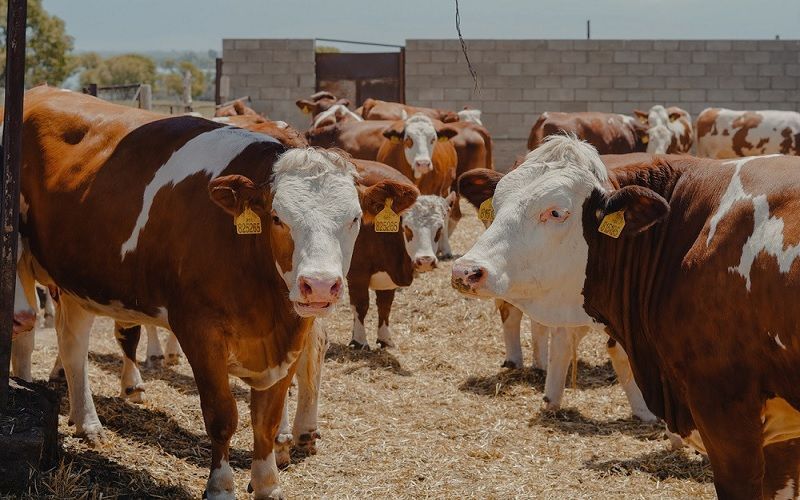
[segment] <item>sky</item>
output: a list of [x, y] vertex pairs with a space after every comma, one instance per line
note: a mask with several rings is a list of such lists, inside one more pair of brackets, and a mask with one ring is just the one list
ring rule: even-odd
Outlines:
[[[142, 0], [43, 0], [45, 8], [65, 20], [68, 33], [74, 37], [76, 50], [83, 51], [221, 50], [222, 38], [330, 38], [396, 44], [412, 38], [455, 38], [455, 0]], [[460, 0], [462, 34], [467, 38], [586, 38], [586, 19], [591, 19], [593, 39], [773, 39], [777, 34], [783, 39], [800, 39], [800, 0]]]

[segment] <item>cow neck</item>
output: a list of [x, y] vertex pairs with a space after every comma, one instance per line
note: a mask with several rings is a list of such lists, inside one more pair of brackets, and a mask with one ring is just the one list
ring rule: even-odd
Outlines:
[[[596, 212], [606, 195], [596, 189], [585, 203], [583, 213], [584, 235], [589, 247], [584, 290], [584, 307], [589, 315], [606, 326], [608, 335], [620, 343], [630, 358], [635, 378], [651, 411], [668, 422], [678, 419], [676, 406], [659, 363], [657, 333], [649, 319], [657, 316], [661, 272], [669, 225], [669, 218], [639, 234], [615, 239], [598, 232], [599, 222]], [[610, 170], [610, 181], [614, 189], [632, 185], [644, 186], [658, 193], [669, 202], [680, 177], [680, 172], [674, 169], [664, 160], [648, 164]]]

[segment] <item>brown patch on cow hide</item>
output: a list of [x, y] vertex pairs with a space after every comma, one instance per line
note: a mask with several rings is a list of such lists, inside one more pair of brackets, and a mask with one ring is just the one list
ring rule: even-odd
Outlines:
[[697, 122], [697, 135], [698, 139], [710, 134], [713, 135], [717, 135], [716, 122], [719, 115], [719, 109], [714, 108], [702, 113]]
[[747, 112], [733, 120], [732, 127], [737, 129], [732, 139], [732, 149], [737, 156], [748, 156], [742, 151], [746, 148], [751, 150], [755, 147], [763, 147], [770, 140], [767, 138], [762, 139], [757, 146], [747, 142], [747, 136], [750, 130], [757, 127], [763, 119], [759, 114], [752, 112]]
[[794, 143], [794, 139], [792, 129], [787, 127], [781, 131], [781, 135], [783, 139], [780, 144], [780, 150], [781, 154], [791, 154], [792, 147]]

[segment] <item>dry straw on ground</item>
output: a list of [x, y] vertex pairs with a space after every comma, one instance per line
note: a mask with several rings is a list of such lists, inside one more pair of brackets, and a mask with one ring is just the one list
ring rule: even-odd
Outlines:
[[[285, 492], [292, 498], [691, 498], [713, 497], [710, 467], [690, 451], [671, 452], [661, 426], [644, 424], [632, 419], [626, 400], [615, 379], [600, 336], [589, 336], [579, 348], [578, 388], [565, 391], [564, 410], [553, 415], [542, 411], [543, 375], [529, 369], [512, 371], [499, 368], [504, 356], [499, 319], [492, 302], [465, 299], [449, 287], [450, 262], [419, 278], [412, 287], [397, 295], [392, 320], [398, 347], [388, 351], [355, 352], [347, 348], [352, 318], [346, 305], [326, 322], [330, 343], [323, 373], [319, 455], [297, 461], [280, 474]], [[104, 318], [96, 320], [90, 348], [90, 378], [99, 415], [108, 433], [103, 446], [93, 450], [72, 436], [74, 430], [67, 426], [66, 388], [60, 420], [64, 451], [61, 468], [36, 478], [29, 496], [61, 498], [105, 498], [114, 497], [199, 498], [204, 487], [210, 455], [193, 378], [185, 360], [179, 367], [145, 371], [147, 404], [132, 405], [117, 398], [121, 356], [112, 336], [112, 322]], [[239, 407], [240, 425], [232, 443], [231, 462], [236, 471], [238, 495], [245, 498], [252, 441], [247, 402], [249, 390], [238, 380], [230, 379]], [[464, 205], [465, 217], [453, 238], [455, 253], [463, 253], [482, 229], [472, 209]], [[52, 330], [39, 335], [34, 377], [45, 380], [56, 353]], [[374, 305], [366, 324], [373, 345], [376, 328]]]

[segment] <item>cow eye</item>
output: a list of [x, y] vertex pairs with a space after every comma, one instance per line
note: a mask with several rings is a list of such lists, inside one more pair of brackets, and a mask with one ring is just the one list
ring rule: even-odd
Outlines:
[[277, 226], [281, 226], [283, 224], [280, 218], [273, 212], [272, 216], [272, 220], [273, 224]]
[[552, 220], [556, 222], [563, 222], [567, 220], [570, 215], [569, 211], [565, 209], [553, 208], [549, 208], [540, 215], [540, 222], [547, 222], [548, 220]]
[[359, 225], [360, 219], [362, 218], [358, 217], [354, 217], [349, 226], [351, 230], [352, 229], [357, 228]]

